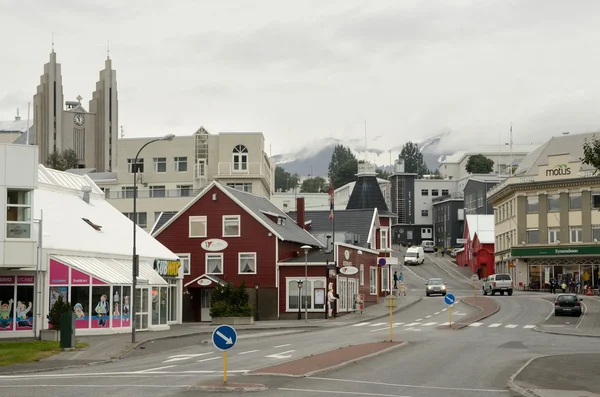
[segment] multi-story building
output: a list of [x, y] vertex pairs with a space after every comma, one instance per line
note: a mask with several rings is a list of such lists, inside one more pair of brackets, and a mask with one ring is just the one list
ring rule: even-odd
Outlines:
[[61, 64], [57, 62], [57, 55], [53, 50], [50, 55], [50, 62], [44, 65], [44, 73], [41, 77], [33, 102], [33, 116], [34, 142], [39, 148], [39, 162], [46, 165], [50, 154], [72, 148], [76, 153], [80, 168], [94, 168], [100, 172], [116, 171], [117, 165], [118, 111], [118, 102], [116, 72], [112, 67], [112, 61], [108, 56], [105, 62], [105, 68], [100, 72], [100, 76], [89, 104], [89, 111], [84, 108], [81, 102], [82, 97], [78, 96], [76, 101], [69, 101], [65, 103], [67, 109], [63, 109], [63, 90], [61, 68]]
[[[21, 143], [15, 141], [23, 139], [23, 144], [28, 137], [31, 143], [33, 139], [33, 135], [31, 123], [29, 120], [22, 120], [19, 114], [19, 109], [17, 109], [17, 114], [14, 120], [6, 121], [0, 121], [0, 143]], [[29, 128], [30, 134], [27, 134], [28, 126]]]
[[518, 287], [532, 289], [545, 289], [552, 278], [564, 283], [599, 288], [600, 267], [597, 260], [600, 253], [600, 177], [594, 174], [594, 169], [578, 160], [583, 156], [584, 141], [593, 137], [593, 133], [552, 137], [523, 160], [514, 175], [491, 189], [488, 193], [488, 199], [494, 207], [495, 225], [495, 253], [496, 271], [511, 271]]
[[458, 241], [461, 241], [464, 229], [464, 201], [462, 192], [456, 192], [444, 196], [432, 198], [432, 218], [434, 233], [434, 241], [436, 246], [449, 248], [463, 245]]
[[482, 215], [493, 215], [493, 205], [487, 201], [487, 192], [501, 181], [502, 181], [507, 177], [489, 174], [491, 175], [476, 175], [466, 180], [465, 186], [463, 190], [464, 204], [465, 213], [471, 215], [475, 214]]
[[[171, 141], [159, 141], [145, 147], [138, 158], [137, 185], [138, 192], [137, 209], [137, 224], [150, 232], [163, 212], [162, 223], [186, 206], [198, 193], [212, 181], [250, 193], [270, 198], [274, 184], [274, 167], [265, 150], [265, 139], [262, 133], [227, 133], [211, 134], [202, 127], [196, 133], [186, 136], [177, 136]], [[116, 172], [109, 173], [97, 172], [93, 169], [78, 170], [72, 171], [87, 174], [104, 190], [108, 201], [126, 215], [133, 219], [134, 160], [139, 150], [147, 143], [158, 138], [119, 138], [118, 165]]]

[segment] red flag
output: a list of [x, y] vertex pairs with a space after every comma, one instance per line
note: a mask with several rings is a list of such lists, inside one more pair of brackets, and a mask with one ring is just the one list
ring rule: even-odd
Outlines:
[[332, 220], [334, 219], [334, 191], [333, 178], [330, 178], [330, 186], [329, 190], [330, 200], [330, 212], [329, 219]]

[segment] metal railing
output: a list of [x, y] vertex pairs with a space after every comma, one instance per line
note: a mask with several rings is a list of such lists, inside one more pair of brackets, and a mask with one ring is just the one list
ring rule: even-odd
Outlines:
[[218, 162], [218, 175], [223, 176], [230, 175], [228, 176], [243, 175], [260, 175], [270, 180], [270, 168], [266, 162], [248, 162], [244, 163], [222, 162]]
[[431, 203], [435, 203], [451, 199], [464, 199], [464, 195], [463, 192], [453, 192], [453, 193], [433, 198]]
[[[200, 193], [201, 189], [180, 189], [158, 190], [152, 190], [148, 189], [140, 190], [138, 188], [138, 198], [171, 198], [194, 197]], [[106, 193], [104, 197], [108, 200], [115, 199], [133, 199], [133, 190], [123, 190], [119, 191], [111, 191]]]

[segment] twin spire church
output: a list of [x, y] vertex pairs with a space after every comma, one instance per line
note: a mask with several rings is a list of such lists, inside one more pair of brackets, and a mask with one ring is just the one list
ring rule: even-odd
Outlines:
[[68, 101], [64, 102], [61, 69], [61, 65], [57, 61], [56, 53], [52, 50], [49, 63], [44, 65], [44, 73], [41, 77], [33, 103], [33, 126], [34, 136], [31, 141], [39, 147], [39, 162], [46, 165], [49, 156], [55, 151], [60, 152], [67, 149], [73, 149], [77, 155], [79, 168], [94, 168], [99, 172], [110, 172], [117, 170], [118, 111], [118, 103], [116, 71], [112, 69], [112, 61], [108, 55], [103, 69], [100, 74], [87, 111], [81, 102], [82, 98], [78, 96], [76, 101]]

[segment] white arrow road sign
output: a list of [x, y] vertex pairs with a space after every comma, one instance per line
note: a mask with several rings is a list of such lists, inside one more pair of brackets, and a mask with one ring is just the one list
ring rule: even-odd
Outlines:
[[282, 359], [289, 358], [292, 356], [290, 355], [285, 355], [289, 353], [295, 352], [295, 350], [289, 350], [291, 351], [281, 352], [283, 353], [278, 353], [271, 355], [265, 356], [269, 358]]
[[232, 345], [233, 343], [233, 342], [232, 338], [228, 337], [230, 338], [227, 337], [219, 331], [217, 331], [216, 334], [224, 340], [225, 340], [227, 345]]
[[168, 359], [162, 362], [165, 363], [186, 360], [201, 356], [213, 354], [213, 352], [207, 352], [209, 353], [193, 354], [177, 355], [168, 357]]

